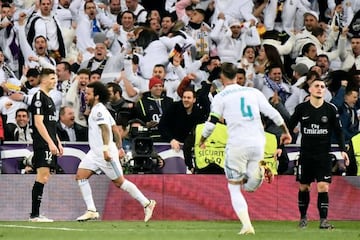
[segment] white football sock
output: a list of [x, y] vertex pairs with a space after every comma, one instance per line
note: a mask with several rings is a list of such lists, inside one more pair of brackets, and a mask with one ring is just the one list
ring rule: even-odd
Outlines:
[[240, 185], [232, 184], [228, 183], [228, 187], [230, 194], [232, 205], [235, 212], [239, 218], [244, 228], [251, 226], [251, 223], [248, 212], [248, 206], [246, 201], [240, 189]]
[[88, 179], [80, 179], [82, 180], [78, 180], [78, 184], [80, 188], [81, 193], [87, 207], [87, 210], [94, 211], [96, 212], [96, 209], [93, 198], [92, 193], [91, 187], [89, 183]]
[[129, 193], [133, 198], [140, 202], [140, 204], [144, 207], [146, 207], [149, 203], [150, 202], [148, 198], [146, 198], [143, 194], [137, 187], [135, 184], [125, 179], [123, 183], [120, 188], [125, 191]]
[[250, 174], [248, 181], [243, 185], [243, 189], [248, 192], [253, 192], [257, 190], [261, 185], [263, 181], [264, 175], [264, 171], [265, 171], [263, 167], [259, 167], [259, 166], [257, 163], [256, 166], [248, 172], [251, 172], [252, 174], [251, 176]]

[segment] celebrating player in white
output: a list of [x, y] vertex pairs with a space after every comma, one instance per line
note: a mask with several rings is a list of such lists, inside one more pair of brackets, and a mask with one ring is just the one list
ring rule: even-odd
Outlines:
[[262, 93], [255, 88], [243, 87], [236, 83], [236, 78], [237, 68], [231, 63], [223, 63], [221, 67], [221, 72], [220, 77], [225, 87], [222, 91], [215, 96], [212, 102], [211, 108], [210, 119], [206, 122], [199, 145], [205, 149], [205, 140], [213, 131], [216, 123], [223, 117], [227, 125], [228, 137], [225, 154], [225, 173], [228, 180], [228, 187], [230, 194], [232, 205], [243, 226], [239, 234], [254, 234], [255, 232], [249, 217], [247, 203], [240, 190], [242, 186], [245, 191], [253, 192], [260, 186], [264, 178], [264, 174], [268, 171], [264, 165], [260, 163], [264, 156], [265, 136], [260, 113], [272, 119], [283, 131], [280, 142], [286, 144], [291, 142], [291, 137], [282, 117], [268, 102]]
[[[129, 193], [135, 199], [139, 201], [144, 208], [145, 216], [144, 221], [147, 222], [151, 217], [156, 204], [155, 200], [150, 200], [143, 195], [136, 185], [124, 178], [121, 166], [119, 160], [119, 150], [122, 151], [121, 146], [121, 137], [114, 120], [104, 104], [109, 100], [109, 93], [107, 87], [100, 82], [94, 82], [87, 85], [85, 100], [88, 106], [90, 106], [91, 110], [88, 120], [89, 130], [89, 142], [90, 150], [82, 160], [79, 165], [76, 176], [82, 195], [87, 207], [87, 211], [81, 216], [76, 219], [79, 221], [85, 221], [99, 218], [99, 214], [97, 211], [93, 200], [91, 188], [88, 179], [95, 173], [104, 172], [113, 182], [116, 186]], [[113, 133], [115, 137], [116, 145], [113, 140]]]

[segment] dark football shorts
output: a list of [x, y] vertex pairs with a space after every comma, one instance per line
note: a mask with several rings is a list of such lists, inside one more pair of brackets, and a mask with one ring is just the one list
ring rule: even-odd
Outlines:
[[332, 159], [331, 155], [327, 153], [328, 154], [301, 154], [299, 158], [296, 176], [296, 180], [302, 184], [309, 184], [315, 181], [318, 182], [326, 182], [331, 183], [332, 175]]
[[55, 169], [57, 165], [57, 156], [52, 154], [49, 149], [36, 149], [38, 150], [34, 150], [34, 154], [32, 159], [32, 163], [35, 169], [42, 167], [47, 167], [51, 169]]

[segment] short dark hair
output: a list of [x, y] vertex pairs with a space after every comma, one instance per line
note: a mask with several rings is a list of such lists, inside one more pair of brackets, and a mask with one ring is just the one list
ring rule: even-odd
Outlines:
[[322, 35], [326, 32], [325, 31], [322, 27], [315, 27], [311, 32], [313, 36], [317, 37]]
[[106, 85], [107, 89], [108, 88], [112, 87], [114, 94], [118, 93], [118, 91], [121, 97], [122, 95], [122, 90], [119, 84], [118, 84], [114, 82], [108, 82]]
[[11, 6], [9, 2], [4, 2], [4, 0], [1, 6], [3, 8], [11, 8]]
[[266, 71], [267, 69], [267, 72], [269, 72], [273, 69], [276, 68], [280, 68], [283, 73], [283, 69], [281, 65], [274, 63], [272, 64], [271, 64], [267, 67]]
[[28, 117], [29, 115], [29, 111], [27, 109], [23, 108], [20, 108], [16, 110], [16, 115], [15, 115], [16, 117], [18, 113], [21, 112], [26, 112]]
[[96, 74], [100, 76], [101, 77], [102, 72], [98, 69], [96, 69], [90, 72], [90, 78], [92, 75], [96, 75]]
[[153, 69], [156, 69], [154, 68], [160, 67], [164, 69], [166, 73], [166, 68], [164, 64], [157, 64], [155, 65], [154, 65]]
[[132, 15], [133, 19], [136, 20], [136, 17], [134, 13], [129, 10], [126, 10], [122, 12], [117, 15], [117, 17], [116, 22], [121, 25], [123, 23], [121, 23], [123, 15], [127, 13]]
[[252, 49], [254, 52], [256, 57], [257, 53], [257, 49], [255, 47], [251, 46], [249, 46], [247, 45], [243, 50], [243, 55], [244, 55], [247, 49]]
[[90, 78], [91, 73], [92, 72], [88, 69], [83, 68], [81, 69], [77, 72], [77, 75], [84, 74], [88, 75]]
[[320, 74], [319, 76], [318, 72], [310, 70], [306, 75], [306, 79], [308, 80], [312, 78], [320, 78]]
[[187, 87], [183, 92], [183, 96], [185, 92], [192, 92], [193, 93], [193, 97], [196, 98], [196, 94], [195, 90], [191, 87]]
[[143, 121], [138, 118], [134, 118], [134, 119], [129, 120], [127, 124], [130, 126], [135, 123], [137, 123], [141, 125], [142, 126], [146, 126], [146, 125]]
[[69, 72], [71, 72], [71, 66], [69, 62], [65, 61], [62, 61], [58, 63], [59, 64], [57, 65], [62, 64], [64, 65], [64, 69]]
[[96, 7], [96, 5], [94, 1], [92, 0], [87, 0], [86, 2], [85, 0], [84, 9], [85, 11], [88, 3], [92, 3], [95, 4]]
[[47, 38], [46, 37], [42, 35], [39, 35], [34, 38], [34, 43], [37, 39], [42, 38], [47, 42]]
[[226, 78], [230, 79], [234, 79], [236, 77], [237, 69], [235, 65], [232, 63], [226, 62], [221, 64], [221, 74], [223, 74]]
[[171, 13], [167, 11], [162, 15], [162, 16], [161, 20], [166, 17], [170, 18], [173, 23], [177, 21], [178, 19], [176, 13], [173, 12]]
[[65, 113], [65, 109], [69, 108], [72, 109], [72, 107], [68, 106], [61, 106], [60, 110], [59, 111], [59, 116], [63, 116]]
[[26, 74], [26, 76], [27, 78], [32, 77], [38, 77], [40, 74], [39, 70], [36, 68], [29, 68]]
[[99, 102], [106, 104], [109, 100], [109, 93], [107, 87], [102, 83], [98, 81], [94, 81], [96, 82], [89, 83], [87, 86], [87, 88], [92, 88], [93, 90], [94, 96], [99, 96]]
[[55, 74], [55, 70], [54, 69], [46, 68], [42, 68], [42, 71], [41, 69], [39, 76], [40, 74], [40, 79], [42, 79], [42, 78], [51, 74]]
[[206, 14], [206, 13], [203, 9], [199, 8], [196, 8], [193, 10], [201, 14], [205, 20]]
[[309, 86], [313, 84], [315, 81], [319, 81], [324, 82], [324, 80], [320, 78], [315, 78], [314, 80], [309, 83]]
[[326, 58], [328, 62], [330, 62], [329, 57], [325, 54], [320, 54], [317, 56], [317, 60], [319, 58]]
[[310, 47], [314, 46], [315, 48], [315, 44], [314, 44], [310, 42], [308, 43], [307, 43], [302, 47], [301, 54], [303, 56], [305, 56], [305, 53], [308, 53], [310, 48]]
[[246, 71], [242, 68], [237, 68], [237, 72], [238, 74], [242, 74], [246, 75]]

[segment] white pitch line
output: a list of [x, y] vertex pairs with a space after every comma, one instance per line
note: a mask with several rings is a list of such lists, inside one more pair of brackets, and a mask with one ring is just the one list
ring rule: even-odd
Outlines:
[[[171, 232], [184, 232], [182, 231], [191, 232], [233, 232], [237, 230], [231, 229], [223, 229], [220, 231], [217, 229], [187, 229], [189, 228], [183, 229], [162, 229], [142, 228], [144, 229], [135, 228], [117, 229], [115, 228], [110, 230], [112, 231], [119, 232], [138, 232], [142, 230], [148, 232], [164, 232], [162, 233]], [[36, 229], [47, 230], [72, 231], [85, 232], [100, 232], [109, 231], [110, 229], [79, 229], [59, 227], [46, 227], [34, 226], [14, 225], [10, 225], [0, 224], [0, 227], [13, 228]], [[294, 229], [290, 229], [286, 231], [280, 230], [267, 230], [266, 232], [270, 233], [274, 233], [285, 232], [290, 233], [299, 232], [299, 229], [295, 228]], [[307, 229], [307, 232], [319, 232], [319, 229]], [[340, 232], [345, 232], [344, 229], [336, 229], [333, 231]], [[347, 228], [346, 233], [358, 232], [358, 230], [349, 231]]]
[[36, 229], [53, 230], [70, 231], [89, 231], [85, 229], [80, 229], [66, 228], [50, 227], [43, 227], [31, 226], [15, 225], [4, 225], [0, 224], [0, 227], [15, 228], [21, 228], [32, 229]]

